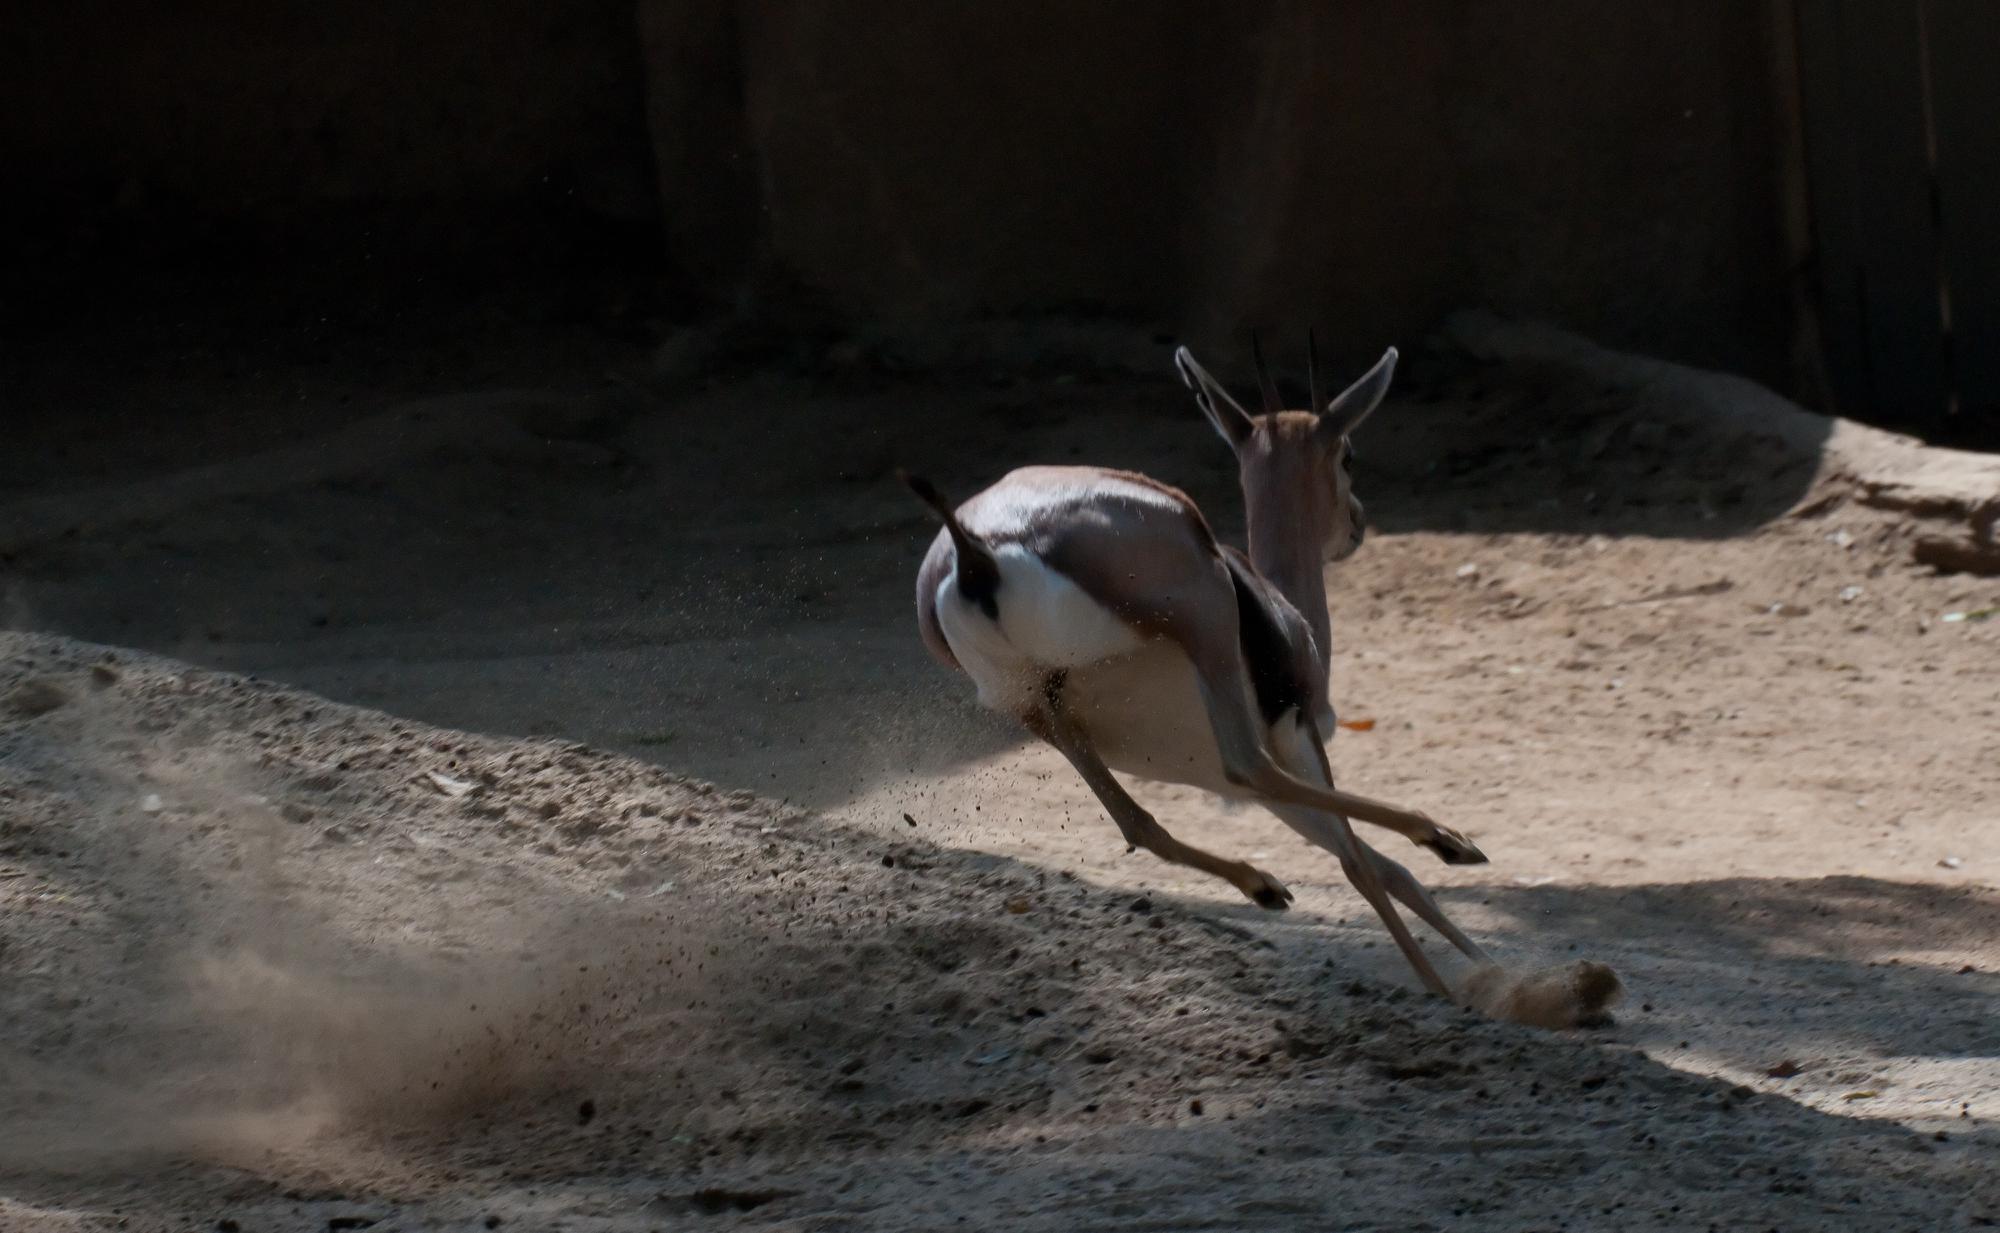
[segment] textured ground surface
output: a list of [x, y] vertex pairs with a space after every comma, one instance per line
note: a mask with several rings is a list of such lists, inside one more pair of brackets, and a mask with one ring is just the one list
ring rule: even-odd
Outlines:
[[1300, 895], [1277, 917], [1123, 847], [1062, 763], [981, 714], [916, 645], [906, 592], [930, 528], [888, 475], [901, 462], [961, 494], [1017, 462], [1088, 457], [1187, 485], [1226, 530], [1238, 523], [1226, 459], [1171, 381], [1030, 370], [916, 383], [849, 349], [715, 382], [668, 381], [600, 351], [435, 359], [440, 372], [372, 371], [335, 351], [242, 369], [199, 355], [107, 373], [57, 352], [18, 383], [44, 411], [87, 401], [103, 414], [80, 427], [43, 415], [0, 460], [5, 622], [174, 658], [18, 633], [0, 642], [0, 1196], [0, 1228], [318, 1228], [351, 1216], [387, 1228], [947, 1227], [1088, 1228], [1938, 1228], [2000, 1220], [1992, 1120], [2000, 1115], [2000, 724], [2000, 585], [1910, 565], [1911, 520], [1860, 504], [1795, 441], [1663, 417], [1657, 404], [1544, 367], [1411, 367], [1403, 396], [1364, 431], [1359, 484], [1378, 525], [1362, 553], [1332, 574], [1338, 709], [1375, 725], [1334, 742], [1342, 781], [1472, 832], [1494, 863], [1452, 871], [1409, 854], [1456, 918], [1512, 960], [1604, 959], [1632, 989], [1614, 1028], [1565, 1038], [1480, 1022], [1421, 997], [1334, 865], [1268, 818], [1158, 786], [1140, 794], [1182, 838], [1258, 859]]

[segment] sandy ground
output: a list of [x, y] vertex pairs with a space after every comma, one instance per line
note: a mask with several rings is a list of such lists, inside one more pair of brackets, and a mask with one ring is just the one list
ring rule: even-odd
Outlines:
[[171, 350], [108, 373], [85, 353], [53, 350], [15, 383], [38, 411], [0, 462], [0, 614], [13, 629], [0, 654], [0, 993], [9, 1029], [0, 1061], [0, 1228], [605, 1228], [1787, 1228], [1934, 1229], [1996, 1222], [2000, 1100], [2000, 620], [1945, 620], [2000, 604], [2000, 584], [1910, 565], [1911, 520], [1863, 505], [1797, 441], [1665, 416], [1627, 391], [1542, 365], [1476, 365], [1423, 355], [1358, 444], [1371, 541], [1331, 575], [1339, 711], [1374, 724], [1333, 744], [1342, 781], [1469, 831], [1494, 863], [1457, 870], [1408, 854], [1455, 918], [1512, 962], [1588, 956], [1617, 966], [1632, 993], [1612, 1028], [1564, 1037], [1482, 1022], [1422, 996], [1334, 864], [1267, 817], [1163, 786], [1138, 791], [1178, 836], [1269, 867], [1299, 894], [1281, 916], [1123, 846], [1061, 761], [982, 713], [915, 642], [908, 587], [931, 528], [888, 474], [909, 464], [960, 494], [1026, 460], [1085, 459], [1146, 470], [1195, 492], [1226, 533], [1239, 525], [1226, 456], [1172, 381], [1063, 362], [917, 378], [866, 346], [661, 369], [615, 346], [540, 343], [370, 368], [333, 349], [254, 363]]

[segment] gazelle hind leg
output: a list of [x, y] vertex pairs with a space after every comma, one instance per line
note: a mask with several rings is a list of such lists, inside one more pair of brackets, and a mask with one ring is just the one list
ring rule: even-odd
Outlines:
[[1102, 760], [1084, 732], [1063, 709], [1061, 701], [1061, 677], [1052, 677], [1042, 706], [1022, 717], [1029, 729], [1065, 756], [1098, 798], [1130, 847], [1142, 848], [1171, 863], [1192, 867], [1226, 880], [1258, 906], [1271, 910], [1284, 910], [1294, 896], [1278, 879], [1244, 862], [1224, 858], [1179, 841], [1130, 796]]

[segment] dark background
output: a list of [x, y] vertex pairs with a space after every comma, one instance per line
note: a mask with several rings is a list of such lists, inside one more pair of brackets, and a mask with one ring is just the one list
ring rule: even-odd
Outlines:
[[[1851, 200], [1855, 183], [1885, 179], [1935, 198], [1936, 134], [1881, 130], [1899, 54], [1932, 73], [1930, 0], [1483, 4], [1449, 1], [951, 5], [899, 0], [845, 6], [665, 0], [455, 0], [427, 5], [210, 0], [146, 7], [87, 1], [14, 7], [0, 71], [0, 153], [12, 186], [0, 207], [14, 277], [5, 312], [16, 335], [204, 296], [261, 319], [500, 294], [574, 313], [613, 299], [657, 324], [733, 315], [919, 333], [948, 321], [1061, 313], [1126, 320], [1178, 337], [1237, 347], [1248, 326], [1297, 331], [1314, 322], [1337, 363], [1356, 363], [1463, 306], [1550, 320], [1607, 344], [1749, 375], [1813, 404], [1954, 439], [1990, 437], [2000, 416], [1965, 413], [1950, 388], [1950, 323], [1938, 323], [1938, 220]], [[1883, 252], [1917, 263], [1914, 282], [1865, 267]], [[1871, 369], [1869, 320], [1888, 313], [1892, 343]], [[1880, 368], [1925, 369], [1915, 387]]]

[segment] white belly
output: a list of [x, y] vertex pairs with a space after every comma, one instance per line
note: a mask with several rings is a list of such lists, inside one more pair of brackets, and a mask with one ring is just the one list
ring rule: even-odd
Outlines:
[[1157, 641], [1134, 653], [1069, 672], [1063, 700], [1077, 716], [1106, 764], [1115, 770], [1142, 778], [1192, 785], [1226, 795], [1241, 795], [1240, 790], [1228, 783], [1192, 664], [1181, 650], [1171, 642]]

